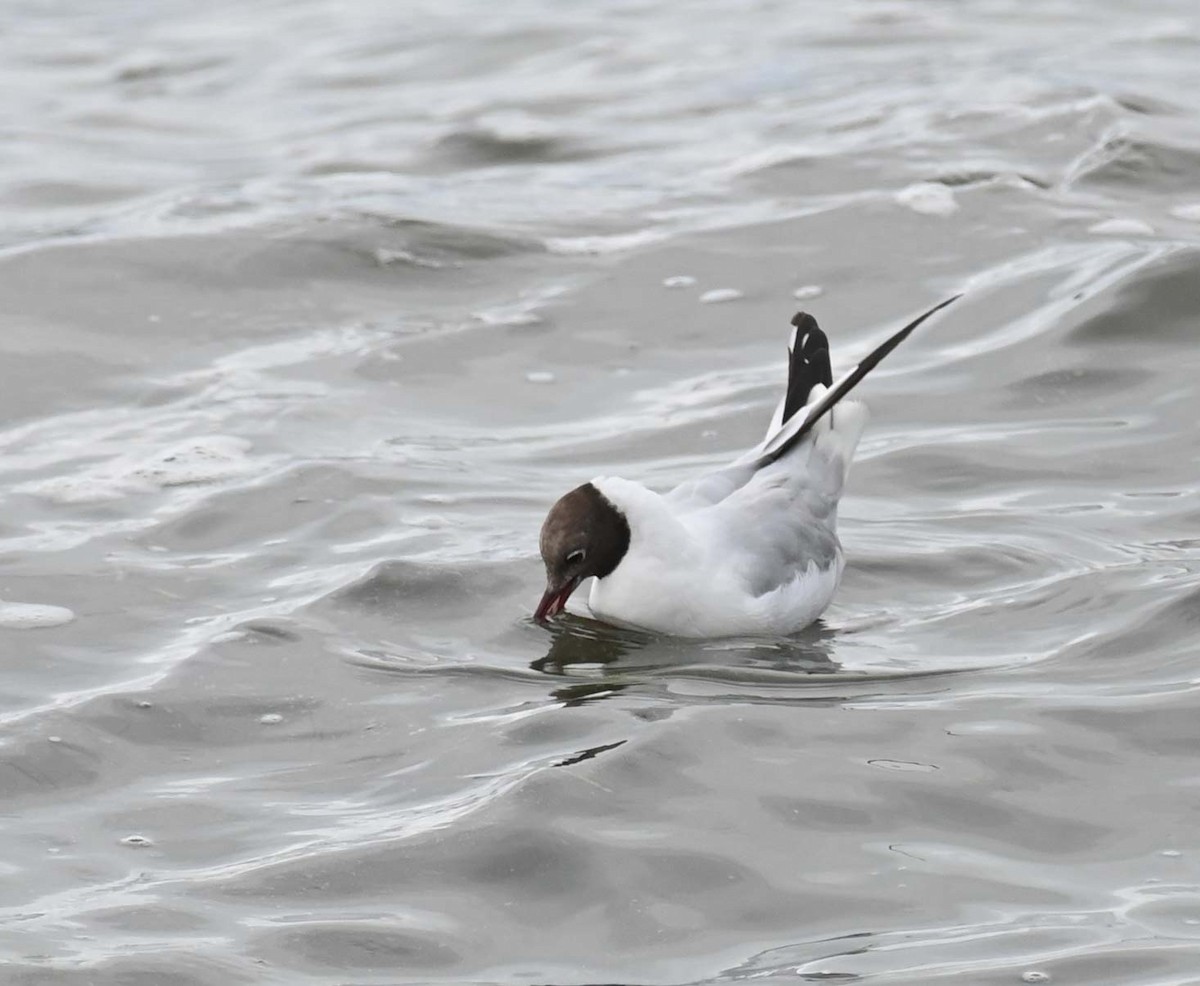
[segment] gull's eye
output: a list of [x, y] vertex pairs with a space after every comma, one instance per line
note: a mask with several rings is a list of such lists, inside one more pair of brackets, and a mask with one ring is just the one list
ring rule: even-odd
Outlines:
[[585, 558], [586, 553], [584, 549], [576, 549], [567, 554], [565, 558], [565, 563], [572, 564], [581, 561]]

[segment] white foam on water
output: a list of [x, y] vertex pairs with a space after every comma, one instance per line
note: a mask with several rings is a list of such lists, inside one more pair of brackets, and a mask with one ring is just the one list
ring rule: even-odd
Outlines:
[[385, 267], [395, 264], [406, 264], [419, 267], [434, 269], [440, 269], [446, 267], [445, 263], [418, 255], [408, 250], [400, 249], [391, 249], [380, 247], [373, 252], [378, 265]]
[[897, 203], [921, 214], [935, 216], [948, 216], [960, 209], [953, 192], [949, 187], [937, 182], [920, 182], [911, 185], [895, 193], [894, 198]]
[[61, 626], [73, 621], [76, 613], [67, 608], [53, 605], [0, 601], [0, 629], [35, 629]]
[[630, 233], [569, 237], [549, 237], [543, 241], [546, 248], [550, 253], [565, 255], [601, 255], [621, 252], [663, 241], [667, 235], [662, 231], [646, 229]]
[[1095, 223], [1088, 227], [1088, 231], [1095, 234], [1141, 236], [1154, 235], [1154, 228], [1141, 220], [1124, 218], [1112, 218]]
[[664, 287], [671, 288], [681, 288], [695, 285], [698, 281], [695, 277], [688, 275], [675, 275], [665, 278], [662, 283]]
[[807, 300], [818, 297], [824, 293], [824, 289], [818, 285], [806, 285], [796, 289], [793, 293], [793, 297], [799, 300]]
[[1152, 42], [1176, 42], [1181, 41], [1194, 43], [1200, 36], [1194, 24], [1185, 18], [1171, 17], [1165, 17], [1147, 22], [1139, 35], [1137, 40]]
[[549, 140], [562, 136], [562, 132], [550, 121], [520, 109], [508, 109], [487, 112], [476, 119], [475, 124], [480, 131], [490, 135], [498, 140], [518, 143], [532, 141]]
[[159, 487], [165, 487], [210, 483], [240, 476], [253, 470], [247, 454], [251, 446], [248, 440], [226, 435], [212, 435], [194, 438], [164, 450], [133, 470], [133, 475]]
[[58, 476], [23, 484], [17, 489], [65, 504], [99, 503], [174, 487], [214, 483], [243, 476], [259, 468], [246, 454], [251, 444], [243, 439], [226, 435], [197, 436], [164, 448], [151, 456], [139, 458], [124, 456], [98, 467], [75, 474]]
[[718, 168], [717, 173], [728, 178], [734, 178], [752, 174], [780, 166], [805, 161], [822, 154], [822, 149], [816, 145], [787, 144], [760, 149], [742, 155], [731, 162]]
[[1170, 210], [1170, 214], [1174, 217], [1190, 221], [1200, 222], [1200, 202], [1181, 205], [1174, 207]]
[[699, 298], [700, 303], [706, 304], [715, 303], [721, 303], [739, 299], [744, 296], [742, 291], [734, 288], [718, 288], [704, 292]]
[[544, 384], [553, 383], [556, 378], [554, 373], [547, 371], [530, 371], [525, 374], [525, 379], [531, 383]]
[[520, 297], [512, 301], [499, 303], [472, 313], [473, 317], [487, 325], [498, 326], [525, 326], [539, 324], [544, 321], [541, 311], [547, 304], [570, 290], [567, 283], [555, 283], [522, 292]]
[[543, 321], [542, 317], [528, 307], [521, 304], [499, 306], [475, 312], [474, 317], [485, 324], [493, 326], [518, 326], [539, 324]]

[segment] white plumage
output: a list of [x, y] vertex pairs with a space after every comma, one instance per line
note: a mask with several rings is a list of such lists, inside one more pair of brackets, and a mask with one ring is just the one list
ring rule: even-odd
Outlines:
[[832, 381], [826, 336], [809, 315], [798, 313], [789, 353], [789, 383], [762, 441], [730, 464], [683, 483], [662, 495], [633, 481], [601, 476], [561, 497], [548, 514], [541, 533], [541, 550], [547, 573], [547, 587], [535, 619], [555, 617], [580, 582], [595, 575], [587, 604], [595, 616], [611, 622], [683, 637], [788, 635], [810, 624], [830, 605], [845, 562], [836, 531], [837, 507], [855, 451], [868, 417], [865, 406], [842, 399], [882, 358], [951, 298], [909, 323], [839, 379]]
[[[637, 483], [613, 477], [594, 478], [591, 483], [628, 519], [631, 535], [629, 547], [619, 566], [607, 577], [594, 580], [587, 604], [596, 618], [677, 636], [702, 637], [793, 633], [814, 621], [830, 605], [845, 562], [836, 533], [837, 507], [853, 455], [869, 415], [861, 403], [839, 403], [833, 422], [827, 416], [787, 456], [749, 474], [747, 481], [711, 503], [690, 483], [662, 496]], [[774, 435], [772, 431], [758, 448], [739, 461], [748, 466]], [[805, 410], [826, 392], [816, 385]]]

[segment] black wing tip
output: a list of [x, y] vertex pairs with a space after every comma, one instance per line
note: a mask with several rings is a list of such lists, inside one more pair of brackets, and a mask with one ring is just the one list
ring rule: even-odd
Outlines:
[[952, 303], [964, 297], [965, 292], [959, 292], [945, 299], [929, 309], [913, 321], [914, 325], [919, 324], [934, 314], [950, 305]]
[[929, 310], [928, 314], [932, 314], [946, 307], [952, 303], [964, 297], [966, 292], [959, 292], [950, 296]]
[[927, 310], [907, 325], [902, 331], [906, 335], [933, 315], [963, 297], [966, 292], [960, 292], [949, 297]]
[[917, 328], [932, 316], [963, 296], [963, 292], [948, 298], [927, 310], [906, 325], [873, 351], [860, 365], [865, 372], [874, 366], [910, 335]]

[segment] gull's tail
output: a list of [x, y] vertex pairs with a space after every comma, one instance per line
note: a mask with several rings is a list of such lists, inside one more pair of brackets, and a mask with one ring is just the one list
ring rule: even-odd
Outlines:
[[804, 312], [798, 312], [792, 320], [793, 332], [788, 346], [789, 360], [787, 388], [776, 408], [764, 439], [764, 445], [800, 410], [807, 404], [814, 387], [819, 384], [829, 388], [832, 382], [832, 374], [827, 336], [812, 316]]
[[819, 383], [828, 388], [832, 383], [832, 373], [827, 336], [809, 313], [799, 312], [792, 320], [793, 332], [789, 350], [789, 376], [782, 417], [783, 422], [788, 420], [807, 403], [814, 386]]

